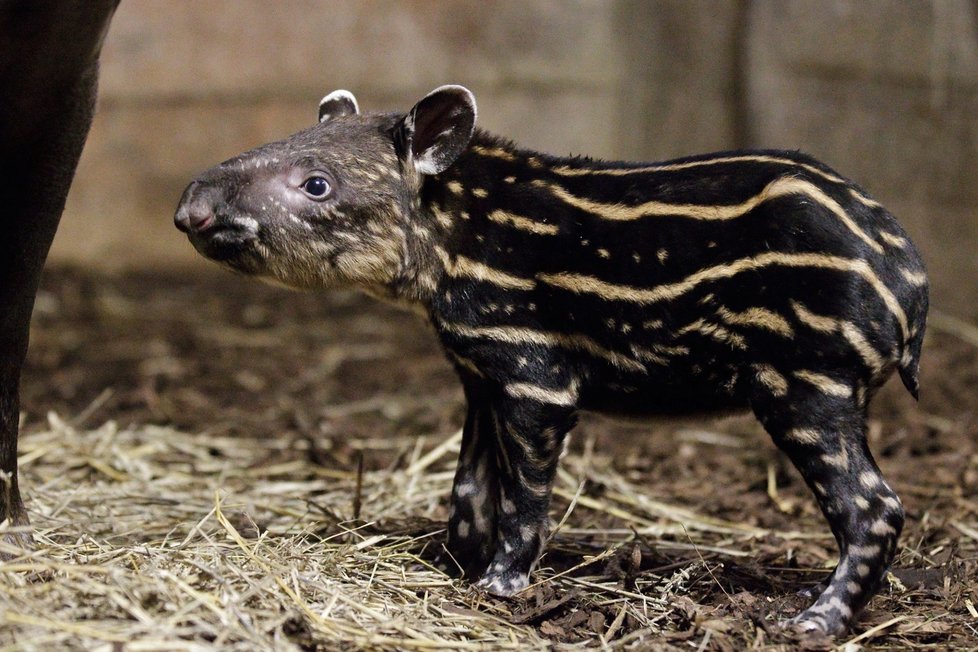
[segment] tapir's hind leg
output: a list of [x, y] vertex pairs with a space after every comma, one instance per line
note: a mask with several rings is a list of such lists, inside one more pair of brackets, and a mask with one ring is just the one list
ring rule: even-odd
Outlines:
[[838, 543], [841, 559], [814, 604], [793, 619], [790, 624], [805, 630], [817, 629], [834, 636], [845, 632], [855, 616], [877, 590], [894, 556], [897, 542], [904, 520], [904, 513], [900, 500], [883, 478], [868, 448], [866, 438], [866, 410], [853, 383], [824, 374], [809, 372], [780, 377], [786, 382], [759, 385], [753, 404], [754, 412], [777, 444], [790, 458], [814, 493]]

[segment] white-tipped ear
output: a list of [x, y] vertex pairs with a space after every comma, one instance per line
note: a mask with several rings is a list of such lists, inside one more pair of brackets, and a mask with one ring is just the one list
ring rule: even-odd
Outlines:
[[427, 175], [437, 174], [449, 167], [466, 148], [474, 133], [477, 114], [475, 98], [469, 90], [460, 85], [446, 85], [435, 89], [416, 104], [397, 126], [398, 140], [404, 144], [402, 154], [410, 158], [415, 168], [419, 173]]
[[358, 114], [359, 108], [356, 99], [352, 93], [346, 90], [339, 89], [332, 92], [325, 96], [319, 103], [319, 122], [321, 123], [333, 118], [342, 116]]

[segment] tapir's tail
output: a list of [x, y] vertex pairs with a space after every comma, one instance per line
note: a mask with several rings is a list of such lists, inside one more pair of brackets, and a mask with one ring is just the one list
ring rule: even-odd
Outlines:
[[914, 297], [908, 312], [910, 333], [909, 339], [905, 342], [898, 369], [900, 377], [904, 385], [915, 399], [919, 399], [919, 364], [924, 337], [929, 300], [927, 286], [923, 285]]

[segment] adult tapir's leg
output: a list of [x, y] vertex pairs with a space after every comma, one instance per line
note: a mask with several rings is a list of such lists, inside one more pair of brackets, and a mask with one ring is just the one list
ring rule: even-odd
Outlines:
[[[0, 0], [0, 523], [8, 518], [12, 525], [26, 526], [28, 521], [17, 485], [17, 447], [20, 373], [27, 347], [29, 324], [40, 273], [58, 223], [93, 114], [101, 44], [119, 0]], [[7, 535], [6, 542], [28, 547], [30, 534]], [[0, 549], [0, 558], [8, 556]]]

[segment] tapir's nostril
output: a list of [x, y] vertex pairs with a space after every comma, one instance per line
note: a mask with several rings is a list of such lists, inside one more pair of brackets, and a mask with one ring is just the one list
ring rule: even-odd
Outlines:
[[187, 212], [185, 207], [181, 206], [176, 213], [174, 217], [174, 224], [180, 231], [189, 232], [190, 228], [190, 224], [188, 212]]

